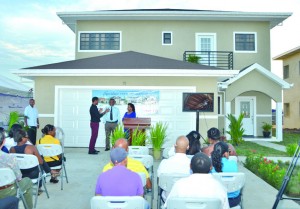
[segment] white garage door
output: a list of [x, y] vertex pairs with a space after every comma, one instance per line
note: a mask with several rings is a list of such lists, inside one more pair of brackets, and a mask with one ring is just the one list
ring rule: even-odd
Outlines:
[[[70, 147], [88, 147], [91, 133], [90, 126], [90, 120], [89, 109], [91, 105], [92, 91], [94, 90], [111, 89], [124, 89], [124, 87], [89, 87], [67, 86], [56, 86], [55, 103], [55, 125], [62, 128], [65, 133], [65, 146]], [[171, 146], [179, 135], [186, 135], [190, 131], [195, 129], [195, 113], [182, 112], [182, 92], [195, 92], [195, 88], [193, 87], [128, 87], [128, 89], [144, 89], [159, 90], [159, 109], [157, 114], [148, 115], [137, 111], [136, 109], [137, 117], [151, 117], [152, 124], [155, 124], [157, 121], [168, 122], [168, 137], [164, 147]], [[104, 125], [101, 121], [99, 130], [99, 134], [96, 147], [105, 147], [105, 138]], [[126, 106], [119, 106], [121, 118], [126, 111]]]

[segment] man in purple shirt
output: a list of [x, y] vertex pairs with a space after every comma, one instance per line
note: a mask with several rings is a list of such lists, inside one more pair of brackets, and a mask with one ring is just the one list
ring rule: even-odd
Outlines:
[[[111, 161], [114, 165], [113, 168], [99, 175], [97, 182], [95, 191], [95, 195], [104, 196], [143, 196], [144, 192], [142, 181], [140, 177], [137, 173], [133, 172], [126, 168], [127, 164], [127, 153], [124, 148], [117, 147], [112, 150], [110, 154]], [[149, 204], [145, 201], [145, 208], [149, 208]]]

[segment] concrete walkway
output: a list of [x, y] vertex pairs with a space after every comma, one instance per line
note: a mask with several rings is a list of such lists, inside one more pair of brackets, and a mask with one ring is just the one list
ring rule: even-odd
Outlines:
[[250, 141], [258, 144], [259, 144], [259, 145], [267, 147], [272, 148], [279, 151], [286, 152], [286, 147], [282, 145], [277, 144], [265, 141], [260, 140], [256, 140], [254, 141]]
[[[94, 195], [95, 185], [99, 174], [100, 174], [103, 167], [109, 160], [109, 152], [104, 152], [102, 148], [100, 155], [87, 155], [87, 148], [66, 148], [65, 150], [67, 159], [66, 166], [69, 179], [69, 184], [64, 183], [64, 191], [60, 190], [60, 182], [57, 184], [53, 184], [49, 183], [49, 179], [47, 179], [47, 187], [49, 191], [50, 198], [48, 199], [44, 193], [38, 198], [37, 209], [53, 209], [57, 208], [64, 209], [90, 209], [90, 200]], [[241, 163], [239, 163], [239, 168], [240, 172], [244, 172], [246, 175], [246, 185], [245, 185], [243, 198], [244, 202], [244, 209], [270, 209], [273, 205], [278, 191], [252, 173], [243, 167]], [[278, 209], [300, 209], [300, 206], [291, 200], [284, 200], [279, 203]], [[154, 194], [154, 203], [152, 208], [156, 209], [156, 199], [157, 195], [156, 172], [154, 172], [155, 185]], [[154, 166], [154, 171], [156, 171], [160, 161], [155, 161]], [[150, 195], [146, 195], [146, 199], [151, 200]], [[20, 203], [20, 208], [23, 208], [21, 201]], [[205, 186], [199, 184], [199, 188]]]

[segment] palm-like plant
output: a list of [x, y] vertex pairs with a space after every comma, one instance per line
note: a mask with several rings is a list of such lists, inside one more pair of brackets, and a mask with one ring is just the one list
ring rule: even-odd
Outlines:
[[166, 139], [167, 134], [166, 133], [168, 125], [165, 123], [161, 122], [157, 122], [155, 125], [150, 128], [150, 140], [153, 147], [154, 154], [155, 153], [160, 152], [165, 139]]
[[114, 146], [115, 142], [119, 139], [122, 138], [126, 138], [126, 131], [125, 133], [124, 128], [123, 126], [119, 124], [115, 129], [110, 136], [110, 141], [112, 146]]
[[229, 114], [225, 117], [230, 121], [229, 128], [230, 130], [226, 132], [231, 136], [231, 140], [234, 145], [238, 146], [238, 144], [244, 141], [243, 139], [243, 135], [245, 131], [243, 127], [242, 128], [243, 124], [242, 121], [244, 117], [244, 114], [240, 114], [238, 118], [231, 114]]
[[145, 144], [146, 138], [147, 140], [146, 132], [141, 130], [139, 130], [138, 126], [137, 128], [133, 130], [132, 135], [132, 140], [131, 145], [134, 146], [144, 146]]

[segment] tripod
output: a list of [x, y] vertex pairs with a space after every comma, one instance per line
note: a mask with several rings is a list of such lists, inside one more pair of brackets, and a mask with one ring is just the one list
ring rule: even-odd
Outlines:
[[274, 204], [272, 208], [272, 209], [276, 209], [280, 200], [287, 199], [292, 200], [296, 200], [300, 201], [300, 198], [282, 197], [288, 183], [291, 177], [300, 155], [300, 150], [299, 145], [300, 147], [300, 141], [299, 141], [295, 152], [292, 160], [286, 172], [285, 176], [283, 180], [282, 185], [276, 197], [275, 203]]

